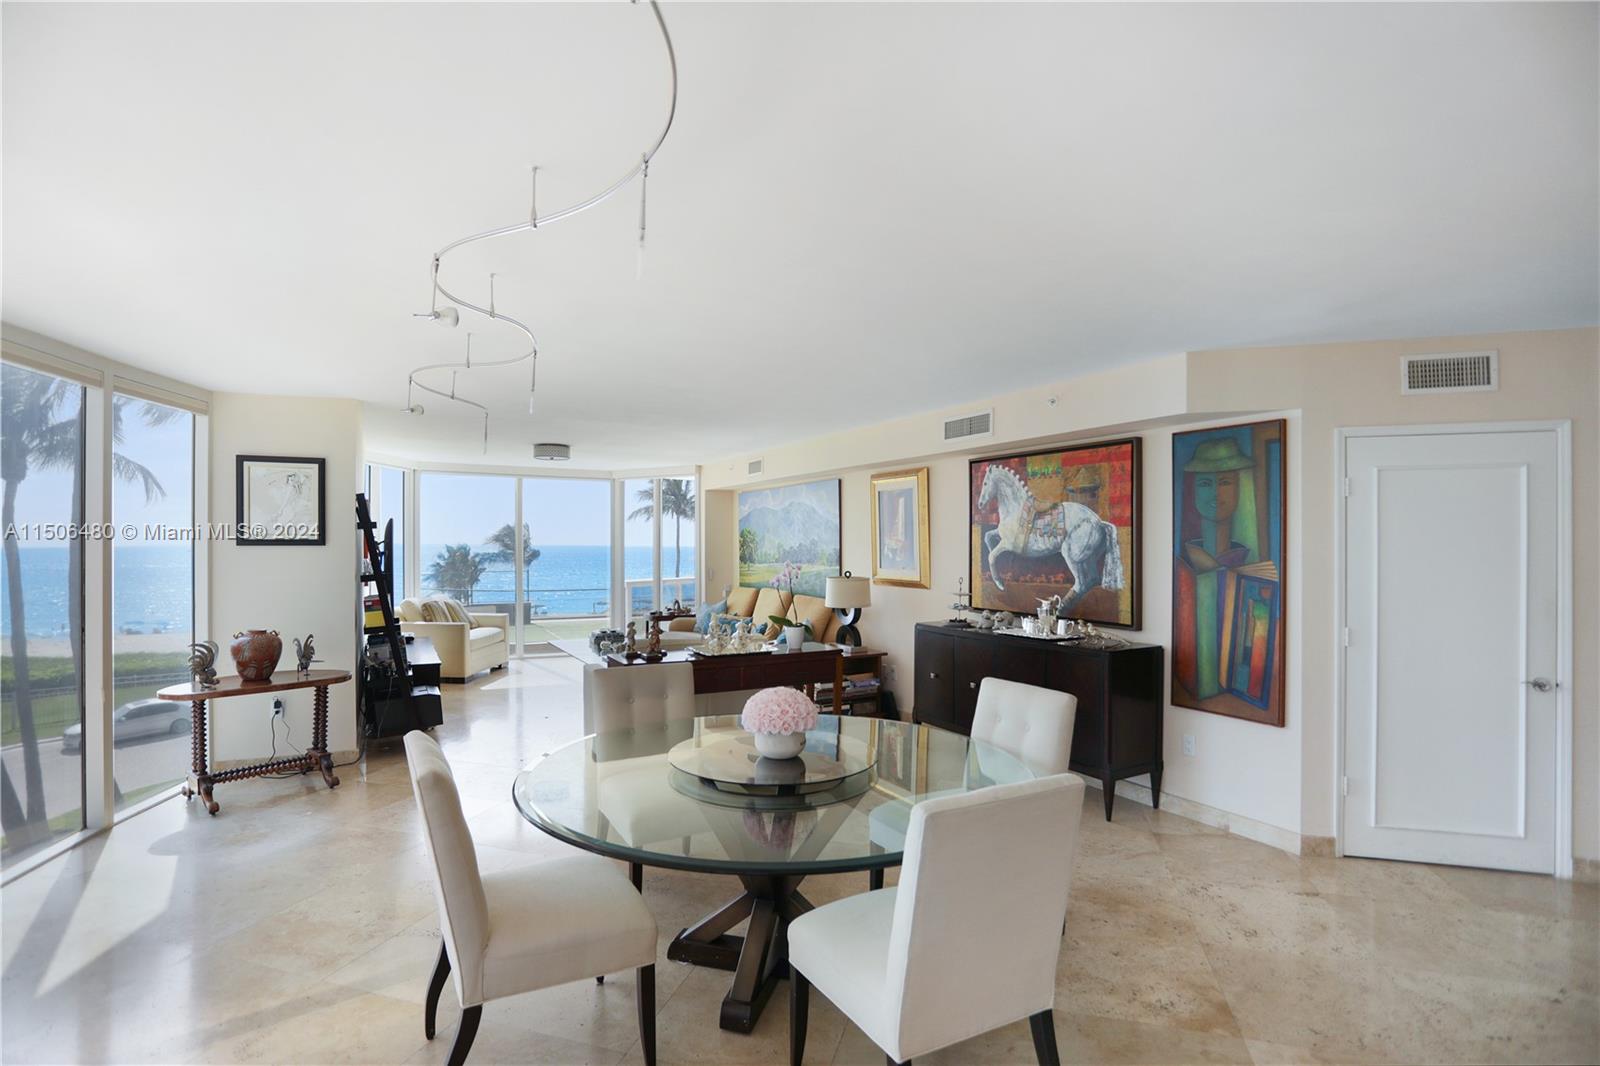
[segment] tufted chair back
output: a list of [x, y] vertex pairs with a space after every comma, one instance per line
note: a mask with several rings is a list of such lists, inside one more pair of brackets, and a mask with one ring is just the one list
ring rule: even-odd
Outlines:
[[1068, 773], [1077, 700], [1072, 694], [988, 676], [981, 683], [971, 733], [972, 737], [1005, 751], [1017, 758], [1038, 777]]
[[697, 708], [694, 690], [693, 668], [688, 662], [618, 667], [596, 667], [586, 670], [584, 680], [585, 730], [589, 733], [603, 733], [662, 724], [666, 722], [695, 717]]

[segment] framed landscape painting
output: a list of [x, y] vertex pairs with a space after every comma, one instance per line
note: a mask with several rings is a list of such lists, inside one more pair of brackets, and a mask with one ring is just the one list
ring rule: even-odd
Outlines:
[[926, 589], [930, 587], [928, 479], [928, 467], [918, 469], [873, 475], [871, 479], [872, 565], [873, 583]]
[[1137, 438], [970, 462], [970, 584], [973, 608], [1033, 614], [1042, 598], [1063, 596], [1061, 615], [1102, 625], [1138, 628], [1140, 616], [1140, 442]]
[[740, 492], [738, 496], [739, 578], [740, 587], [766, 587], [786, 564], [793, 564], [801, 570], [793, 591], [800, 595], [824, 596], [826, 577], [839, 575], [841, 554], [840, 479], [828, 479], [799, 484]]
[[1278, 726], [1284, 725], [1285, 664], [1284, 591], [1286, 465], [1284, 419], [1173, 434], [1173, 583], [1172, 704]]

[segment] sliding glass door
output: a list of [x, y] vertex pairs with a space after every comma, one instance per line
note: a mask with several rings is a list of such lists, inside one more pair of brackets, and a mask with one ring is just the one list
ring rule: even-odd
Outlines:
[[527, 623], [522, 638], [524, 646], [559, 639], [579, 639], [602, 626], [611, 609], [611, 480], [527, 477], [521, 479], [521, 511], [525, 536], [523, 586]]
[[190, 710], [187, 704], [154, 698], [158, 688], [188, 679], [188, 648], [194, 639], [194, 417], [189, 411], [118, 394], [114, 399], [113, 517], [120, 531], [113, 545], [113, 688], [112, 735], [115, 807], [119, 810], [181, 781], [190, 756]]
[[86, 388], [78, 383], [6, 363], [0, 366], [0, 474], [3, 478], [4, 576], [0, 593], [0, 797], [0, 865], [7, 866], [84, 827], [84, 625], [83, 619], [84, 541], [71, 535], [84, 517], [84, 444]]
[[507, 614], [515, 627], [516, 573], [515, 479], [503, 476], [423, 472], [418, 474], [420, 565], [418, 588], [420, 598], [449, 597], [480, 611]]

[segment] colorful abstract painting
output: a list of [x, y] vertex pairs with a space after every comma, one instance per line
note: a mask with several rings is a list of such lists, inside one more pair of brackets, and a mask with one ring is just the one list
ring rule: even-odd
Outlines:
[[1276, 420], [1181, 433], [1173, 435], [1173, 584], [1172, 704], [1279, 726], [1284, 725], [1285, 659], [1284, 607], [1285, 477], [1285, 421]]
[[826, 577], [840, 574], [841, 542], [840, 480], [834, 479], [741, 492], [738, 496], [739, 569], [741, 587], [766, 587], [787, 563], [801, 570], [794, 587], [796, 594], [824, 596]]
[[1046, 452], [973, 461], [970, 465], [970, 586], [974, 609], [1033, 613], [1043, 598], [1063, 596], [1063, 615], [1103, 625], [1137, 627], [1139, 623], [1140, 524], [1139, 513], [1140, 441], [1130, 439]]

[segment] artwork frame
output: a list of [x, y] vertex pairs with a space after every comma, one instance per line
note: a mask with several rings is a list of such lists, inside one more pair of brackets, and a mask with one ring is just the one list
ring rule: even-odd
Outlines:
[[837, 477], [739, 491], [736, 503], [739, 587], [768, 588], [787, 563], [793, 563], [799, 571], [794, 584], [795, 595], [825, 596], [826, 577], [842, 575], [842, 481]]
[[[1062, 594], [1068, 603], [1060, 615], [1107, 627], [1137, 629], [1142, 625], [1142, 440], [1130, 437], [969, 460], [969, 578], [973, 609], [1033, 614], [1039, 598]], [[1011, 477], [996, 475], [988, 495], [984, 487], [994, 469], [1010, 470]], [[1083, 593], [1076, 593], [1078, 572], [1085, 574]], [[1077, 524], [1099, 521], [1101, 529]], [[1068, 544], [1080, 554], [1067, 557]]]
[[326, 462], [325, 458], [238, 454], [236, 458], [236, 516], [235, 543], [241, 546], [324, 546], [326, 542]]
[[[929, 469], [925, 467], [874, 474], [869, 479], [871, 527], [872, 579], [873, 584], [924, 589], [931, 588]], [[907, 561], [904, 553], [904, 545], [909, 545], [915, 555]], [[913, 522], [916, 528], [908, 534], [903, 527]], [[885, 503], [892, 511], [885, 521]]]
[[1173, 433], [1173, 536], [1171, 704], [1278, 727], [1285, 725], [1287, 654], [1286, 586], [1288, 474], [1287, 419], [1274, 419]]

